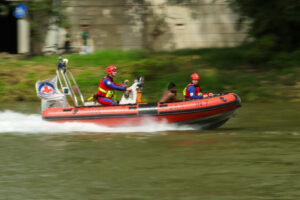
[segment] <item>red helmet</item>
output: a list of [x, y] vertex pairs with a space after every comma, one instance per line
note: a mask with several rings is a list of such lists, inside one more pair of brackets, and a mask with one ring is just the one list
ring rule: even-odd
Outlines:
[[197, 73], [193, 73], [192, 75], [191, 73], [191, 80], [199, 80], [200, 78], [200, 77]]
[[112, 72], [117, 70], [116, 66], [109, 66], [106, 68], [106, 72], [110, 75], [112, 74]]

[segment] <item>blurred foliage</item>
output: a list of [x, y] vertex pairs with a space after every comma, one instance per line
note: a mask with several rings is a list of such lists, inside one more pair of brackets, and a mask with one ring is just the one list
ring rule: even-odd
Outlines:
[[6, 5], [2, 5], [1, 3], [0, 8], [0, 16], [5, 16], [9, 14], [9, 7]]
[[267, 0], [263, 1], [259, 0], [227, 0], [235, 11], [240, 15], [239, 22], [241, 23], [247, 20], [250, 24], [249, 31], [250, 36], [256, 39], [257, 48], [262, 48], [261, 53], [265, 54], [261, 56], [268, 56], [269, 51], [295, 51], [300, 45], [300, 1], [294, 0]]
[[29, 0], [25, 2], [28, 7], [28, 15], [29, 21], [31, 25], [31, 55], [42, 55], [42, 47], [44, 43], [47, 31], [48, 31], [51, 25], [64, 26], [68, 26], [68, 19], [66, 14], [64, 10], [64, 7], [61, 0]]
[[[31, 49], [30, 50], [31, 55], [42, 55], [42, 47], [44, 43], [47, 32], [52, 25], [56, 25], [62, 27], [68, 26], [69, 24], [67, 16], [64, 10], [66, 5], [60, 0], [28, 0], [23, 2], [27, 7], [28, 11], [28, 15], [26, 18], [30, 24], [30, 32], [31, 36], [30, 45]], [[6, 2], [6, 4], [0, 4], [0, 15], [8, 15], [10, 10], [13, 10], [13, 7], [20, 3], [19, 1], [14, 1], [10, 2]]]

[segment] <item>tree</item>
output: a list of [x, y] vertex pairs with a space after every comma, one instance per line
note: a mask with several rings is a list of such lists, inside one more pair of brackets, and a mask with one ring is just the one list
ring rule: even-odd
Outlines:
[[240, 16], [239, 21], [242, 22], [246, 20], [250, 21], [249, 35], [254, 38], [259, 42], [264, 43], [269, 49], [276, 50], [292, 51], [300, 47], [300, 1], [296, 0], [232, 0], [228, 0], [234, 11], [236, 11]]

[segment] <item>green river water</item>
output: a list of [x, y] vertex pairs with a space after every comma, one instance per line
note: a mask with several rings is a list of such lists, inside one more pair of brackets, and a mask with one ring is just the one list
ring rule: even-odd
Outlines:
[[187, 127], [172, 126], [165, 124], [148, 124], [144, 126], [135, 128], [112, 128], [69, 124], [56, 126], [52, 123], [42, 121], [39, 112], [39, 105], [35, 103], [20, 103], [16, 105], [3, 103], [0, 107], [0, 200], [7, 200], [103, 200], [245, 200], [295, 200], [300, 199], [300, 103], [278, 104], [245, 104], [237, 111], [235, 116], [224, 125], [218, 129], [206, 131]]

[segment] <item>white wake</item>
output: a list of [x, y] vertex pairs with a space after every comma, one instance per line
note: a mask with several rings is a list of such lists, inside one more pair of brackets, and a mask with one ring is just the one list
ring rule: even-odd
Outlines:
[[40, 134], [72, 133], [80, 132], [85, 133], [136, 133], [140, 132], [145, 133], [154, 133], [164, 131], [192, 130], [195, 128], [189, 126], [185, 126], [173, 124], [169, 124], [164, 122], [159, 122], [148, 121], [142, 125], [138, 126], [114, 127], [110, 127], [104, 126], [88, 123], [79, 123], [75, 122], [61, 123], [48, 122], [43, 120], [40, 114], [26, 114], [13, 111], [9, 110], [0, 111], [0, 133]]

